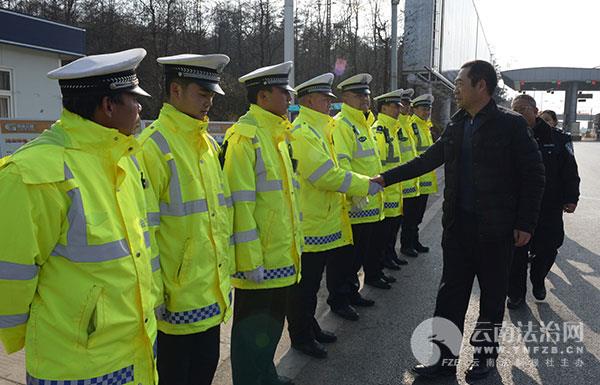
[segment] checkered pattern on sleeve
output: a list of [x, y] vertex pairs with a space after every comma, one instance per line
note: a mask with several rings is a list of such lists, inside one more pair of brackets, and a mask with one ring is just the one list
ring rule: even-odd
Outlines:
[[305, 236], [304, 239], [306, 245], [322, 245], [331, 243], [341, 239], [342, 235], [341, 231], [335, 233], [323, 236]]
[[374, 216], [378, 216], [380, 212], [378, 208], [374, 208], [376, 209], [363, 210], [359, 211], [351, 211], [348, 213], [350, 218], [358, 218]]
[[162, 315], [161, 319], [169, 323], [174, 324], [189, 324], [201, 321], [215, 316], [221, 313], [220, 307], [218, 303], [214, 303], [212, 304], [201, 308], [180, 312], [170, 312], [169, 310], [165, 309]]
[[[264, 274], [264, 279], [267, 280], [273, 279], [284, 278], [295, 275], [296, 271], [294, 264], [290, 266], [273, 269], [265, 269]], [[244, 272], [237, 272], [231, 276], [234, 278], [241, 279], [247, 279]]]
[[28, 374], [26, 378], [27, 385], [124, 385], [134, 381], [134, 366], [132, 365], [98, 377], [85, 379], [65, 380], [52, 380], [36, 378]]

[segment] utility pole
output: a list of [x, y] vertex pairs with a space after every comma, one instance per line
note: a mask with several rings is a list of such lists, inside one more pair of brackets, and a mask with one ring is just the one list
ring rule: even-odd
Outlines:
[[[284, 11], [284, 61], [294, 61], [294, 0], [285, 0]], [[292, 88], [295, 84], [294, 70], [293, 66], [289, 76], [289, 83]]]
[[390, 91], [396, 90], [398, 81], [398, 59], [397, 26], [397, 11], [399, 0], [392, 0], [391, 3], [392, 8], [391, 25], [391, 66], [390, 87]]

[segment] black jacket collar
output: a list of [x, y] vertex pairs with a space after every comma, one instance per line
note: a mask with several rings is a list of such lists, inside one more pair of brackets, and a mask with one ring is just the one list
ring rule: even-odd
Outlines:
[[[498, 113], [498, 108], [495, 101], [491, 98], [487, 105], [478, 112], [477, 115], [482, 117], [483, 120], [482, 123], [488, 120], [494, 116]], [[464, 122], [464, 120], [470, 117], [467, 111], [461, 108], [451, 117], [451, 123], [457, 123]]]

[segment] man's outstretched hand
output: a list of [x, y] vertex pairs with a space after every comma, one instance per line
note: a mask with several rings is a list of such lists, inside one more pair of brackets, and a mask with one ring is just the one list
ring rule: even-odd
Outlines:
[[370, 181], [378, 184], [383, 187], [385, 187], [385, 182], [382, 176], [380, 175], [378, 175], [371, 178], [370, 177]]

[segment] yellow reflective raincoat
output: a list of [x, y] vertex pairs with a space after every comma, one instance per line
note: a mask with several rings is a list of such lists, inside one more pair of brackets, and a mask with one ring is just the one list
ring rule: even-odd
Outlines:
[[139, 148], [135, 139], [64, 110], [60, 120], [36, 139], [9, 157], [2, 159], [0, 169], [0, 209], [3, 219], [0, 223], [0, 337], [8, 353], [25, 347], [28, 384], [153, 384], [157, 382], [153, 353], [156, 334], [149, 235], [147, 231], [145, 203], [141, 175], [134, 156]]
[[201, 332], [220, 324], [231, 316], [230, 295], [231, 287], [230, 276], [233, 272], [233, 248], [231, 244], [233, 212], [230, 193], [219, 162], [219, 146], [207, 132], [208, 120], [203, 121], [195, 119], [179, 111], [170, 104], [165, 103], [157, 120], [143, 131], [139, 138], [143, 148], [140, 159], [144, 173], [153, 193], [148, 199], [150, 210], [148, 216], [153, 238], [157, 245], [164, 288], [164, 306], [159, 309], [158, 329], [167, 334], [189, 334]]

